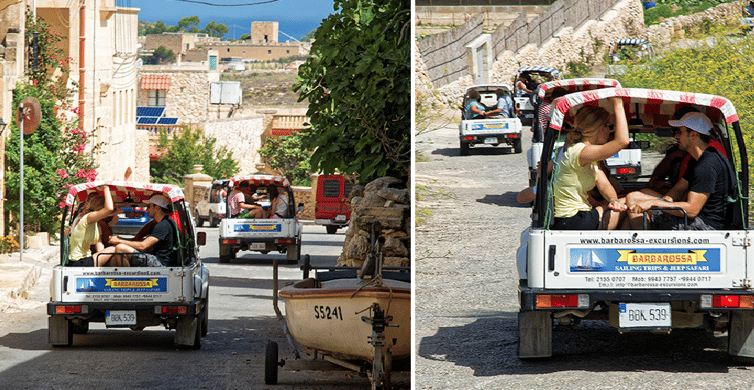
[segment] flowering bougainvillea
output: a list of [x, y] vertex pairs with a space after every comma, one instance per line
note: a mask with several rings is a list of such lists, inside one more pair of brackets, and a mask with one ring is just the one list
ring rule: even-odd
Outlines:
[[[51, 30], [49, 25], [40, 19], [34, 20], [31, 12], [26, 13], [26, 37], [38, 34], [39, 55], [38, 71], [27, 71], [28, 79], [17, 84], [13, 97], [14, 108], [18, 106], [23, 98], [34, 97], [39, 101], [42, 113], [41, 124], [33, 134], [24, 136], [24, 217], [26, 225], [38, 226], [44, 231], [53, 232], [57, 231], [61, 202], [71, 185], [95, 180], [97, 176], [95, 157], [100, 148], [92, 143], [95, 135], [78, 127], [78, 108], [72, 105], [79, 86], [68, 78], [73, 59], [67, 56], [56, 44], [65, 38]], [[6, 211], [17, 221], [20, 208], [20, 133], [16, 120], [9, 126], [11, 133], [6, 144]]]

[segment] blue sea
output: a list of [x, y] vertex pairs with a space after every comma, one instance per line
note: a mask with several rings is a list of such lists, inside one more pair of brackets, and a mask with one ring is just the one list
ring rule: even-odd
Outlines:
[[333, 8], [333, 0], [197, 0], [116, 0], [116, 5], [121, 7], [140, 8], [139, 21], [155, 22], [160, 21], [169, 26], [176, 26], [181, 19], [196, 15], [200, 21], [198, 28], [203, 28], [210, 22], [226, 24], [230, 32], [223, 37], [237, 39], [244, 34], [250, 34], [251, 22], [256, 21], [277, 21], [279, 25], [279, 41], [284, 42], [290, 39], [287, 35], [299, 40], [310, 32], [318, 28], [323, 19], [336, 12]]

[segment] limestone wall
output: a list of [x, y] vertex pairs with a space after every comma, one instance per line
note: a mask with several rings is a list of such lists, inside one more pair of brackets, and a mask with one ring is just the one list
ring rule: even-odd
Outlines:
[[410, 205], [411, 205], [410, 193], [405, 184], [399, 180], [391, 177], [385, 177], [374, 180], [363, 187], [359, 186], [354, 187], [349, 198], [352, 213], [348, 229], [345, 233], [345, 239], [342, 253], [338, 260], [337, 266], [361, 266], [370, 248], [370, 226], [377, 220], [382, 226], [382, 232], [381, 236], [385, 238], [383, 253], [385, 266], [397, 266], [406, 267], [411, 265]]
[[660, 53], [671, 46], [670, 44], [673, 39], [683, 39], [687, 30], [695, 31], [702, 25], [704, 21], [709, 21], [714, 26], [735, 24], [739, 24], [741, 15], [741, 10], [745, 2], [744, 0], [740, 0], [734, 2], [722, 4], [699, 13], [689, 15], [685, 15], [666, 19], [657, 25], [653, 25], [647, 28], [647, 39], [651, 42], [656, 53]]
[[312, 187], [303, 187], [294, 186], [292, 189], [294, 193], [295, 203], [296, 207], [303, 202], [304, 206], [304, 210], [297, 213], [299, 220], [305, 220], [312, 221], [314, 220], [315, 200], [315, 196], [312, 195]]
[[482, 34], [484, 18], [480, 13], [462, 25], [458, 27], [436, 35], [431, 36], [417, 43], [418, 50], [427, 69], [427, 73], [436, 88], [448, 84], [469, 73], [465, 46]]
[[233, 156], [239, 164], [240, 171], [239, 175], [245, 175], [257, 172], [256, 165], [263, 163], [257, 151], [262, 147], [262, 135], [266, 127], [265, 121], [263, 115], [256, 115], [242, 118], [219, 119], [213, 120], [205, 123], [204, 131], [205, 137], [217, 139], [215, 146], [219, 147], [224, 147], [233, 152]]
[[[178, 124], [193, 124], [205, 122], [210, 119], [210, 114], [216, 107], [210, 106], [210, 82], [219, 81], [220, 72], [204, 69], [196, 69], [185, 67], [155, 66], [143, 66], [139, 71], [140, 75], [153, 74], [166, 75], [170, 77], [170, 86], [166, 93], [165, 106], [165, 117], [178, 117]], [[137, 106], [148, 106], [149, 100], [149, 90], [138, 89]]]
[[[584, 62], [589, 59], [601, 58], [608, 49], [608, 43], [623, 38], [646, 38], [646, 30], [643, 24], [643, 9], [640, 0], [621, 0], [595, 20], [588, 20], [575, 27], [565, 27], [554, 31], [552, 26], [539, 29], [537, 33], [542, 37], [542, 32], [553, 31], [551, 36], [543, 40], [541, 44], [528, 43], [522, 46], [512, 44], [516, 51], [506, 49], [497, 55], [491, 70], [493, 83], [512, 85], [513, 77], [517, 69], [522, 66], [548, 66], [564, 71], [568, 62]], [[465, 75], [439, 88], [434, 84], [435, 92], [441, 101], [451, 106], [459, 104], [465, 87], [472, 85], [473, 80], [471, 75]], [[579, 0], [585, 2], [580, 5], [574, 0], [561, 0], [551, 6], [569, 5], [573, 10], [568, 12], [564, 11], [566, 15], [588, 12], [584, 5], [594, 5], [591, 0]], [[418, 82], [431, 80], [431, 73], [422, 71], [422, 59], [415, 64]], [[523, 36], [531, 33], [530, 25], [523, 25], [522, 19], [519, 24], [509, 26], [518, 34]], [[559, 24], [558, 16], [552, 12], [545, 12], [536, 20]], [[499, 36], [493, 34], [493, 38], [498, 40], [498, 48], [501, 47]], [[579, 20], [578, 16], [573, 16], [571, 20]], [[509, 39], [504, 38], [506, 46]], [[520, 37], [513, 40], [525, 39]]]

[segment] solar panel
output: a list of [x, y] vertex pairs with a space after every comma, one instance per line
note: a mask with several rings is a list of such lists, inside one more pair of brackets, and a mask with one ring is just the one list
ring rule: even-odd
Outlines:
[[159, 118], [157, 117], [150, 117], [144, 116], [142, 117], [137, 117], [137, 124], [156, 124]]
[[157, 124], [176, 124], [178, 119], [179, 118], [166, 117], [162, 117], [158, 119]]
[[163, 116], [166, 107], [157, 107], [139, 106], [137, 108], [136, 117], [159, 117]]

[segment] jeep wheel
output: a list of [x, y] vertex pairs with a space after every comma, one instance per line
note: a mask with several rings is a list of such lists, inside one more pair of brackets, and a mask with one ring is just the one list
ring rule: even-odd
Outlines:
[[469, 153], [469, 144], [467, 143], [461, 142], [460, 145], [460, 155], [463, 156], [467, 156]]
[[196, 227], [202, 227], [204, 222], [202, 218], [200, 217], [199, 212], [198, 210], [195, 210], [194, 218]]
[[521, 138], [517, 138], [519, 139], [515, 139], [513, 142], [514, 153], [516, 153], [517, 154], [522, 152], [522, 142]]
[[338, 228], [336, 225], [327, 225], [326, 228], [327, 233], [330, 234], [334, 234], [337, 232]]

